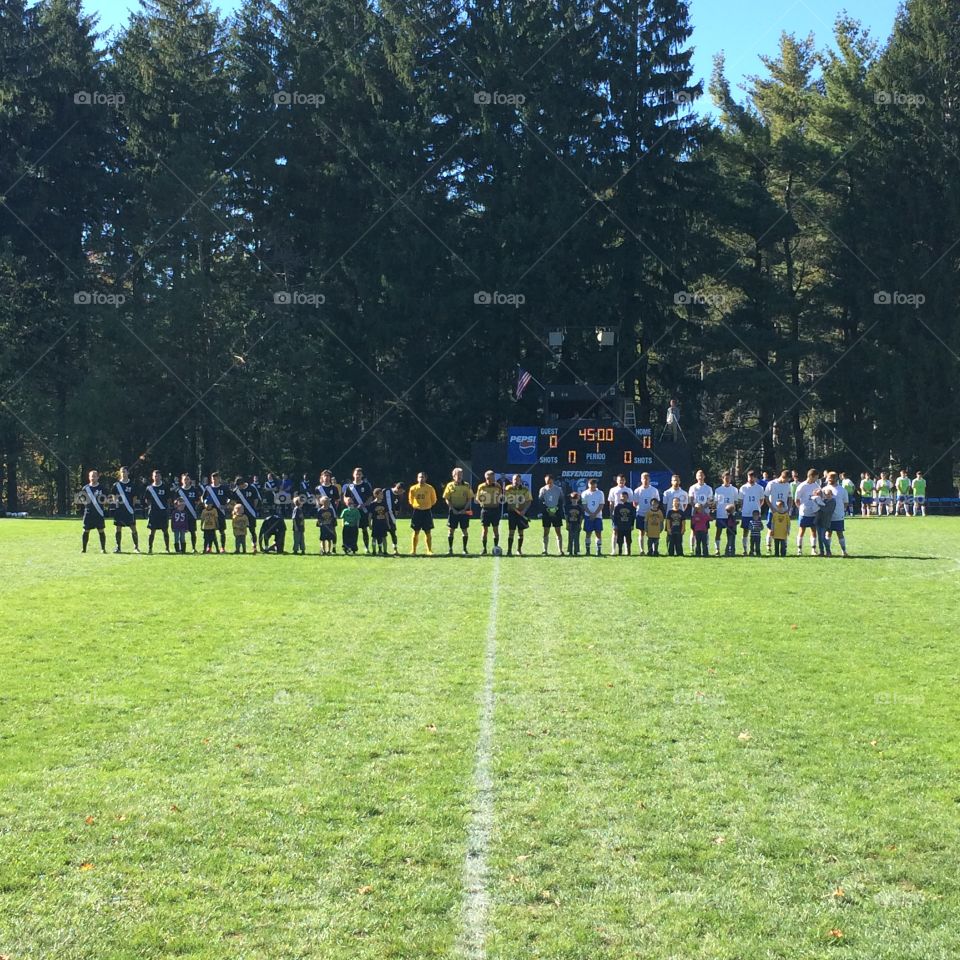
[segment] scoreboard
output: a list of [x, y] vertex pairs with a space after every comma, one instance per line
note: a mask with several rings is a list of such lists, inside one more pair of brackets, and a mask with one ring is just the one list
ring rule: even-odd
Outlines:
[[548, 472], [568, 487], [582, 488], [590, 477], [596, 477], [602, 486], [621, 472], [638, 483], [640, 473], [651, 468], [654, 463], [652, 429], [648, 428], [631, 429], [604, 422], [581, 420], [570, 426], [514, 428], [508, 430], [507, 460], [511, 466], [524, 467], [537, 483]]

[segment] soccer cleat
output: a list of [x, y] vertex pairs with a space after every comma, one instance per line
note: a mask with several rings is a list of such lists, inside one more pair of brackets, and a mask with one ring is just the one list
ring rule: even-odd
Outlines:
[[138, 546], [135, 546], [133, 551], [134, 553], [139, 555], [141, 552]]
[[426, 552], [426, 556], [430, 557], [434, 556], [434, 554], [432, 550], [428, 549]]
[[545, 556], [549, 555], [548, 554], [548, 552], [546, 548], [545, 547], [542, 551], [542, 555]]
[[121, 549], [118, 545], [114, 550], [113, 552], [116, 554], [120, 554], [121, 553]]
[[486, 546], [484, 546], [481, 551], [481, 555], [486, 556], [488, 552]]

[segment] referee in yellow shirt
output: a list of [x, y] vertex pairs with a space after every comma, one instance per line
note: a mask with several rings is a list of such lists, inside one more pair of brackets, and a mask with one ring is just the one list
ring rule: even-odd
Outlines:
[[453, 556], [453, 544], [456, 528], [462, 529], [462, 543], [464, 556], [468, 554], [468, 531], [473, 495], [472, 487], [463, 480], [464, 472], [462, 468], [457, 467], [452, 470], [452, 480], [446, 484], [443, 493], [443, 498], [448, 508], [448, 554]]
[[412, 516], [411, 525], [413, 533], [411, 554], [416, 556], [420, 532], [424, 532], [426, 544], [426, 554], [432, 557], [432, 536], [433, 522], [432, 509], [437, 501], [437, 495], [435, 489], [427, 481], [427, 475], [424, 471], [417, 474], [417, 482], [410, 487], [408, 493], [408, 502], [412, 509]]
[[499, 526], [502, 510], [502, 489], [496, 481], [496, 476], [493, 470], [487, 470], [484, 475], [484, 482], [478, 485], [474, 498], [480, 507], [480, 518], [482, 529], [482, 554], [487, 555], [488, 529], [492, 527], [494, 539], [494, 547], [499, 548]]

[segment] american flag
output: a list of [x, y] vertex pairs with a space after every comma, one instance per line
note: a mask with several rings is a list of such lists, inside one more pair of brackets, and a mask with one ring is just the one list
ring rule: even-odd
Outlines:
[[527, 371], [520, 367], [518, 367], [518, 376], [515, 397], [518, 401], [521, 398], [523, 393], [532, 380], [532, 375]]

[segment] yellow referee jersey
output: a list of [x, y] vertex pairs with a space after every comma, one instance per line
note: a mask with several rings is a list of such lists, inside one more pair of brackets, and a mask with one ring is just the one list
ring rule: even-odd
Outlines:
[[443, 499], [454, 509], [461, 510], [471, 502], [473, 494], [472, 488], [467, 484], [462, 482], [458, 484], [451, 480], [446, 485], [443, 492]]
[[409, 488], [408, 495], [408, 501], [411, 507], [416, 510], [428, 510], [433, 508], [437, 501], [437, 495], [433, 486], [428, 483], [415, 483]]

